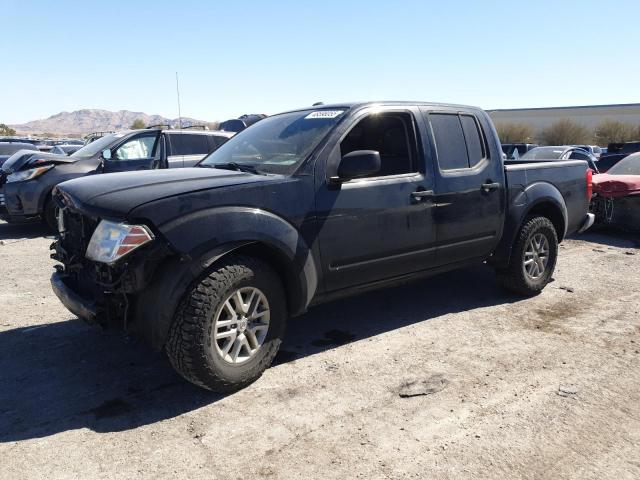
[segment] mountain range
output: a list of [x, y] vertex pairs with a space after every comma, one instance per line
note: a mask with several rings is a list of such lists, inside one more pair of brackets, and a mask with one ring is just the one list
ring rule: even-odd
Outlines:
[[[71, 112], [61, 112], [45, 119], [31, 121], [23, 124], [9, 125], [19, 134], [37, 134], [48, 133], [60, 135], [82, 135], [97, 131], [114, 131], [128, 129], [134, 121], [140, 119], [147, 125], [168, 124], [174, 127], [179, 125], [179, 119], [171, 119], [158, 115], [151, 115], [141, 112], [134, 112], [126, 110], [112, 111], [97, 109], [83, 109]], [[206, 122], [190, 118], [182, 117], [182, 126], [196, 124], [205, 124]]]

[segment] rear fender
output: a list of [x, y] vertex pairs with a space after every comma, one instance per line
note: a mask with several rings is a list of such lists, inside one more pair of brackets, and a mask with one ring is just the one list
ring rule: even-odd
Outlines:
[[503, 236], [491, 259], [490, 263], [498, 268], [507, 268], [512, 248], [518, 234], [527, 216], [537, 214], [548, 217], [555, 226], [559, 241], [563, 240], [567, 230], [567, 220], [568, 216], [566, 204], [560, 191], [552, 184], [545, 182], [537, 182], [528, 186], [517, 194], [516, 198], [510, 198]]

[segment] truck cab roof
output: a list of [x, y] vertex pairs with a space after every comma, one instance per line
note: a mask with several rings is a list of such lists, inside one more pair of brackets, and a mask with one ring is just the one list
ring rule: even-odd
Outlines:
[[475, 110], [480, 111], [480, 107], [457, 104], [443, 103], [439, 102], [417, 101], [407, 101], [381, 100], [380, 101], [350, 102], [327, 104], [312, 106], [290, 110], [282, 113], [286, 113], [309, 110], [325, 110], [350, 109], [355, 110], [369, 107], [382, 106], [400, 106], [404, 107], [419, 106], [440, 107], [448, 109]]

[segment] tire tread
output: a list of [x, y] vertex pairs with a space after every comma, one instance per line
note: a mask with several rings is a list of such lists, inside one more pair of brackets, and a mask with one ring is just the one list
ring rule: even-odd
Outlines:
[[240, 389], [259, 378], [264, 370], [270, 365], [278, 351], [281, 341], [278, 337], [263, 346], [266, 350], [259, 362], [243, 373], [240, 381], [229, 381], [213, 369], [208, 367], [205, 340], [212, 332], [205, 332], [207, 312], [213, 311], [212, 299], [220, 296], [239, 278], [246, 275], [254, 276], [262, 274], [273, 277], [273, 281], [280, 283], [276, 273], [268, 266], [260, 260], [248, 256], [232, 255], [205, 276], [196, 282], [186, 294], [178, 307], [165, 344], [165, 350], [172, 365], [181, 376], [192, 383], [206, 389], [221, 392], [228, 392]]
[[497, 280], [507, 290], [519, 295], [528, 296], [533, 296], [539, 294], [544, 288], [548, 282], [537, 284], [533, 283], [527, 279], [523, 271], [521, 263], [522, 252], [528, 239], [533, 231], [544, 229], [551, 230], [553, 238], [548, 239], [550, 244], [550, 250], [554, 249], [550, 273], [548, 274], [549, 280], [554, 270], [557, 257], [557, 234], [553, 224], [550, 219], [542, 216], [529, 216], [524, 221], [513, 247], [509, 264], [507, 268], [496, 271]]

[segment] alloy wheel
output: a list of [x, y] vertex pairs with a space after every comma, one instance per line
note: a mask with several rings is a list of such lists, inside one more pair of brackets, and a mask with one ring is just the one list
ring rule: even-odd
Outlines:
[[252, 358], [259, 350], [263, 344], [268, 333], [270, 318], [270, 310], [267, 298], [259, 289], [252, 287], [245, 287], [236, 290], [227, 297], [216, 313], [213, 328], [213, 339], [217, 353], [225, 361], [232, 364], [240, 364]]
[[550, 251], [547, 237], [541, 233], [537, 233], [530, 238], [525, 249], [523, 261], [524, 272], [531, 278], [535, 280], [541, 277], [544, 273], [548, 264]]

